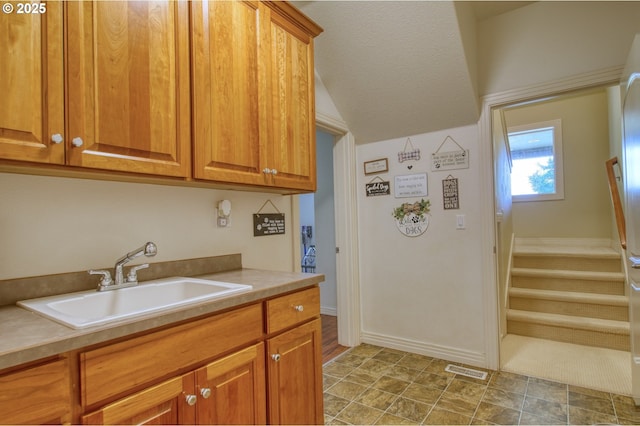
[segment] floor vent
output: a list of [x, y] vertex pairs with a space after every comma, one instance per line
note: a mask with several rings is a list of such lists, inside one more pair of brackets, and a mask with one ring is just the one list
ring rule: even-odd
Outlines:
[[446, 366], [445, 371], [477, 379], [481, 380], [485, 380], [488, 373], [468, 368], [450, 364]]

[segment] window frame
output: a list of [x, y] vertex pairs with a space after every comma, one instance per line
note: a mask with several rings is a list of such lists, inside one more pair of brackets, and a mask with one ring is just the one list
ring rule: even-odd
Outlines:
[[[511, 126], [507, 128], [507, 142], [511, 133], [520, 132], [532, 131], [550, 128], [553, 128], [553, 150], [555, 183], [555, 192], [547, 194], [532, 194], [512, 195], [512, 202], [532, 202], [539, 201], [564, 200], [564, 184], [563, 161], [562, 134], [562, 123], [561, 119], [555, 119], [546, 121], [526, 124], [517, 126]], [[509, 155], [513, 157], [510, 145], [509, 143]], [[515, 164], [515, 159], [511, 161]]]

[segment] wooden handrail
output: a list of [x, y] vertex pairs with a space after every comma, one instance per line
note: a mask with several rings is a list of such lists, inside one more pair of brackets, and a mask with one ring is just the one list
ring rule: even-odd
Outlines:
[[624, 212], [620, 197], [617, 183], [617, 179], [614, 172], [613, 166], [618, 163], [618, 157], [614, 157], [606, 161], [606, 166], [608, 179], [615, 216], [620, 242], [622, 248], [626, 250], [626, 230]]

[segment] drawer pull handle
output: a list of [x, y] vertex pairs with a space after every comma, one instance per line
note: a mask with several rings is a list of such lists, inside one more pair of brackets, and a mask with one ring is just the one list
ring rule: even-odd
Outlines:
[[185, 398], [186, 402], [189, 406], [194, 406], [197, 402], [197, 395], [187, 394]]
[[275, 362], [279, 362], [281, 358], [281, 355], [277, 353], [276, 354], [272, 354], [271, 357]]
[[304, 310], [304, 306], [302, 305], [295, 305], [294, 308], [297, 312], [303, 312]]
[[206, 399], [210, 397], [211, 395], [211, 389], [209, 388], [202, 388], [200, 391], [201, 396]]

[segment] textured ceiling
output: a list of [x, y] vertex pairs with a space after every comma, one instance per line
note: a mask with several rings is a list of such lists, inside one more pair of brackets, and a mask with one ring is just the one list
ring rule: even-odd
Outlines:
[[[315, 41], [315, 67], [338, 110], [359, 144], [391, 139], [477, 123], [479, 116], [479, 102], [475, 87], [475, 63], [468, 61], [463, 40], [464, 29], [460, 29], [455, 3], [448, 1], [293, 1], [298, 8], [325, 29]], [[471, 6], [477, 21], [531, 2], [460, 2]], [[467, 51], [476, 46], [466, 46]]]

